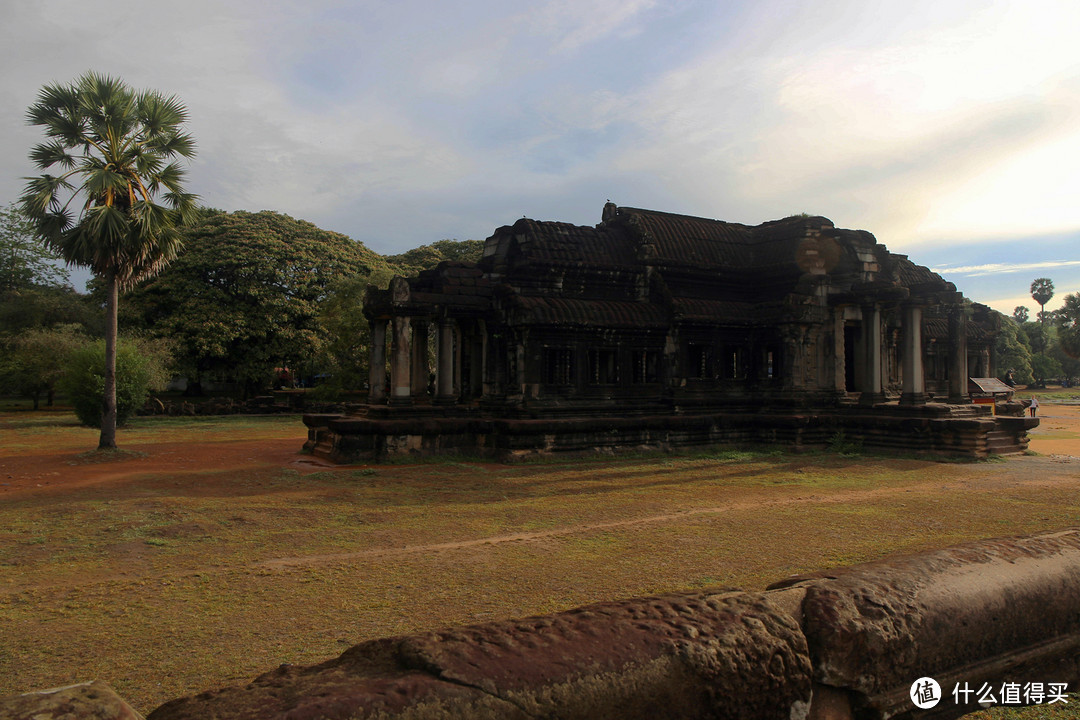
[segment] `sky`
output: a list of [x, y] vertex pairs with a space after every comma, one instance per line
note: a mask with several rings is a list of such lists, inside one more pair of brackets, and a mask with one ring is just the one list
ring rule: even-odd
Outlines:
[[24, 119], [43, 84], [69, 82], [89, 70], [121, 77], [133, 87], [176, 95], [186, 105], [199, 152], [189, 165], [189, 187], [208, 206], [229, 210], [276, 210], [350, 236], [385, 255], [443, 239], [481, 239], [522, 217], [594, 225], [605, 202], [752, 224], [803, 212], [829, 217], [839, 227], [869, 230], [890, 249], [942, 274], [969, 297], [1009, 314], [1017, 304], [1037, 310], [1028, 288], [1035, 277], [1051, 277], [1058, 291], [1048, 310], [1080, 288], [1080, 7], [1076, 0], [512, 0], [412, 1], [144, 0], [3, 0], [0, 11], [0, 205], [16, 200], [33, 169], [27, 153], [43, 136]]

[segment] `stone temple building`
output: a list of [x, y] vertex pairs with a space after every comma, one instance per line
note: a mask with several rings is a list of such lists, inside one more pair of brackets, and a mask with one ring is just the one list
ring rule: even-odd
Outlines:
[[395, 277], [387, 290], [369, 288], [365, 311], [372, 328], [369, 404], [349, 415], [307, 415], [309, 451], [340, 461], [376, 460], [390, 454], [465, 452], [506, 459], [531, 453], [677, 447], [738, 442], [776, 442], [792, 447], [823, 446], [840, 436], [868, 447], [976, 457], [1025, 449], [1032, 421], [1014, 403], [972, 404], [969, 379], [995, 377], [994, 342], [1000, 320], [989, 308], [966, 300], [950, 282], [879, 244], [870, 232], [838, 229], [827, 218], [799, 216], [752, 226], [606, 204], [599, 224], [591, 227], [523, 219], [494, 231], [478, 264], [446, 262], [413, 278]]

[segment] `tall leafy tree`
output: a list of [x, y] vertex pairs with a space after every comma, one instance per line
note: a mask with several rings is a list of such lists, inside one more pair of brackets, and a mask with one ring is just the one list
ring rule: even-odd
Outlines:
[[28, 179], [20, 204], [40, 239], [69, 263], [86, 266], [103, 281], [107, 292], [105, 347], [104, 392], [99, 448], [116, 448], [116, 362], [118, 292], [160, 272], [181, 250], [180, 227], [194, 220], [197, 197], [183, 190], [184, 170], [177, 160], [194, 156], [194, 140], [183, 128], [188, 113], [179, 99], [152, 91], [135, 91], [119, 79], [90, 72], [68, 85], [45, 85], [26, 114], [29, 124], [43, 128], [47, 140], [31, 149], [30, 158], [44, 174]]
[[995, 341], [995, 352], [1002, 377], [1008, 371], [1013, 371], [1015, 383], [1027, 384], [1033, 381], [1031, 370], [1031, 352], [1027, 337], [1019, 324], [1002, 316], [1001, 329]]
[[46, 395], [48, 406], [52, 405], [56, 387], [64, 373], [64, 366], [70, 353], [86, 343], [87, 339], [77, 324], [66, 324], [52, 329], [36, 328], [21, 333], [10, 342], [0, 362], [7, 387], [32, 400], [34, 410], [38, 410], [41, 396]]
[[68, 281], [68, 272], [56, 264], [61, 258], [38, 242], [33, 224], [16, 205], [0, 208], [0, 293], [14, 292], [34, 288], [64, 286]]
[[1030, 292], [1032, 297], [1040, 306], [1040, 322], [1045, 323], [1045, 304], [1051, 300], [1054, 294], [1054, 285], [1051, 279], [1047, 278], [1037, 278], [1032, 283], [1030, 287]]
[[1022, 324], [1029, 321], [1030, 316], [1028, 308], [1024, 306], [1016, 306], [1012, 314], [1013, 319], [1018, 323]]
[[[185, 253], [160, 275], [125, 296], [125, 318], [155, 334], [176, 340], [180, 369], [197, 383], [204, 375], [220, 374], [243, 383], [246, 395], [257, 391], [273, 377], [274, 367], [289, 366], [294, 372], [309, 373], [333, 339], [321, 318], [324, 306], [349, 278], [364, 277], [385, 264], [374, 252], [345, 236], [278, 213], [266, 211], [257, 213], [208, 211], [202, 221], [186, 233]], [[358, 310], [355, 319], [364, 320]]]
[[1080, 358], [1080, 293], [1072, 293], [1065, 296], [1063, 306], [1057, 315], [1059, 341], [1063, 350], [1074, 358]]

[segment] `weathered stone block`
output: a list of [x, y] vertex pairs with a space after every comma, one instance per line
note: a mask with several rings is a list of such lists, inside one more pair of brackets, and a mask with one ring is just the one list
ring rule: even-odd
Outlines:
[[134, 710], [106, 684], [98, 680], [74, 685], [27, 693], [0, 699], [0, 718], [7, 720], [144, 720], [143, 716]]
[[811, 696], [810, 665], [798, 623], [761, 593], [719, 592], [668, 596], [598, 604], [559, 614], [366, 643], [353, 647], [337, 659], [311, 668], [283, 668], [256, 679], [252, 684], [173, 701], [152, 712], [149, 720], [272, 718], [525, 718], [548, 717], [572, 720], [695, 718], [799, 720], [807, 715]]

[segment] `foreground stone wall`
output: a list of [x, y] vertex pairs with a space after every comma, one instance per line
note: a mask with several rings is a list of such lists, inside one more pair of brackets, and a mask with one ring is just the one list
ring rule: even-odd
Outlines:
[[[247, 684], [171, 701], [150, 713], [149, 720], [450, 718], [681, 719], [841, 720], [920, 717], [955, 718], [980, 708], [978, 691], [986, 686], [998, 704], [1006, 704], [1004, 684], [1040, 683], [1049, 691], [1044, 700], [1080, 681], [1080, 528], [1035, 536], [990, 540], [783, 580], [760, 593], [723, 589], [597, 604], [551, 615], [366, 642], [325, 663], [310, 667], [283, 666]], [[940, 684], [935, 708], [918, 710], [911, 696], [913, 682], [928, 676]], [[953, 696], [953, 688], [969, 688], [974, 692]], [[118, 715], [71, 715], [63, 717], [127, 717]]]

